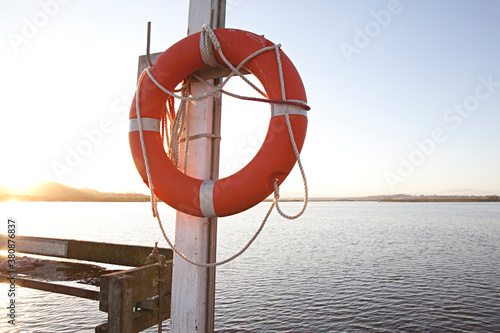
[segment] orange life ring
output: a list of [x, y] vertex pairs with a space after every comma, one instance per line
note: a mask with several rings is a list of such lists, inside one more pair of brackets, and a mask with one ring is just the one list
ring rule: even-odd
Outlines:
[[[179, 171], [169, 159], [164, 149], [158, 126], [168, 95], [159, 89], [146, 74], [140, 87], [140, 112], [143, 123], [152, 122], [152, 126], [144, 129], [143, 133], [151, 175], [155, 193], [160, 199], [175, 209], [190, 215], [204, 217], [217, 216], [221, 217], [236, 214], [252, 207], [268, 197], [274, 190], [273, 185], [276, 178], [280, 185], [295, 165], [296, 159], [287, 128], [285, 117], [275, 103], [272, 107], [272, 115], [264, 142], [254, 158], [241, 170], [225, 178], [214, 181], [206, 181], [188, 176]], [[171, 91], [184, 79], [197, 70], [205, 67], [200, 51], [200, 33], [195, 33], [181, 40], [165, 51], [159, 58], [151, 70], [152, 75], [162, 86]], [[231, 29], [218, 29], [214, 31], [220, 43], [225, 57], [233, 64], [237, 65], [248, 56], [256, 51], [274, 44], [263, 37], [246, 31]], [[275, 51], [261, 53], [243, 66], [261, 82], [270, 100], [282, 100], [280, 80]], [[307, 103], [306, 93], [300, 76], [290, 59], [280, 50], [287, 99]], [[133, 124], [137, 125], [136, 101], [134, 96], [130, 113], [131, 129], [129, 133], [130, 146], [134, 162], [145, 183], [148, 183], [139, 133]], [[306, 107], [288, 106], [290, 120], [297, 147], [300, 151], [304, 143], [307, 127]], [[223, 63], [218, 53], [214, 51], [219, 62]]]

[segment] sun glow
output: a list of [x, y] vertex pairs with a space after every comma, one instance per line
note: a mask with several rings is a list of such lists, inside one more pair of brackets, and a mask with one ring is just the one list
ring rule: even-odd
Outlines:
[[0, 180], [0, 185], [3, 185], [16, 192], [23, 191], [41, 181], [31, 177], [13, 177], [12, 179], [8, 179], [4, 178]]

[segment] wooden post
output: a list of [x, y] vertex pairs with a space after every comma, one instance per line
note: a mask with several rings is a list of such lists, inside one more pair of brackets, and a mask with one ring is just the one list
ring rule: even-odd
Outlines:
[[109, 331], [112, 332], [133, 333], [133, 313], [131, 310], [134, 304], [133, 303], [131, 282], [134, 278], [124, 275], [111, 280], [109, 288], [109, 299], [111, 300], [108, 312], [109, 322]]
[[[215, 278], [215, 269], [210, 269], [194, 266], [174, 255], [174, 264], [172, 288], [171, 332], [175, 333], [196, 332], [213, 332], [213, 313]], [[175, 241], [176, 247], [190, 258], [196, 261], [205, 263], [215, 259], [216, 218], [197, 218], [177, 211]], [[212, 138], [204, 137], [189, 141], [189, 150], [187, 174], [200, 179], [212, 179], [217, 173], [218, 165], [213, 165], [212, 160], [218, 161], [218, 152], [212, 149]], [[188, 35], [201, 31], [202, 25], [206, 23], [212, 23], [212, 28], [223, 27], [225, 11], [225, 0], [190, 0], [188, 30]], [[214, 118], [214, 106], [221, 106], [211, 98], [191, 105], [190, 112], [190, 135], [207, 134], [213, 134], [219, 127], [217, 123], [221, 121], [218, 113]], [[202, 83], [193, 83], [192, 90], [192, 95], [200, 95], [211, 89]], [[184, 164], [181, 160], [179, 165]], [[214, 146], [218, 150], [218, 145]]]

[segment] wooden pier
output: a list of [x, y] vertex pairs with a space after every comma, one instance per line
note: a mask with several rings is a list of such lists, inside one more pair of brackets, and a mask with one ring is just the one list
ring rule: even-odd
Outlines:
[[[15, 285], [99, 301], [99, 310], [103, 311], [108, 313], [108, 321], [94, 328], [96, 333], [126, 333], [139, 332], [157, 324], [170, 317], [171, 290], [172, 280], [172, 250], [162, 248], [158, 249], [158, 254], [165, 258], [165, 262], [144, 265], [148, 256], [152, 253], [153, 247], [137, 246], [62, 239], [21, 236], [15, 236], [16, 253], [42, 255], [49, 259], [62, 258], [73, 260], [79, 260], [133, 267], [100, 276], [100, 290], [98, 291], [16, 276]], [[0, 251], [7, 251], [7, 235], [1, 234], [0, 239]], [[0, 274], [1, 282], [8, 282], [6, 275]]]

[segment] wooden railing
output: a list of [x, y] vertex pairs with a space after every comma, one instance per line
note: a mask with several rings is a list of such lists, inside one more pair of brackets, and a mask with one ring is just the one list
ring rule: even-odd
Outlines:
[[[158, 263], [142, 266], [154, 247], [137, 246], [74, 240], [21, 236], [15, 236], [15, 253], [33, 254], [59, 258], [74, 259], [125, 266], [136, 267], [108, 274], [102, 275], [100, 279], [100, 290], [98, 291], [16, 276], [15, 284], [19, 286], [74, 296], [88, 299], [99, 300], [99, 309], [108, 313], [108, 321], [94, 328], [96, 333], [114, 332], [127, 333], [138, 332], [153, 326], [170, 317], [170, 304], [172, 268], [172, 250], [160, 248], [159, 253], [167, 259], [164, 266]], [[7, 235], [0, 234], [0, 251], [6, 251], [8, 242]], [[5, 275], [0, 274], [0, 282], [8, 282]]]

